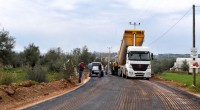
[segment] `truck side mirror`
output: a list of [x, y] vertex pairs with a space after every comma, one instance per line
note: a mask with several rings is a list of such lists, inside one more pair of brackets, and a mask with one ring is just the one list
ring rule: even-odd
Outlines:
[[153, 53], [151, 53], [151, 58], [153, 61], [154, 58]]

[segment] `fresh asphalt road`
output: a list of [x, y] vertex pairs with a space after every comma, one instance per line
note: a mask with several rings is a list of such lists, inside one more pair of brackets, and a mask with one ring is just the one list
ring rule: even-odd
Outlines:
[[110, 75], [100, 78], [96, 77], [92, 77], [86, 84], [75, 90], [71, 92], [58, 97], [36, 105], [29, 107], [24, 110], [176, 110], [200, 110], [200, 99], [190, 95], [184, 92], [167, 86], [157, 82], [153, 80], [135, 79], [126, 79], [115, 76]]

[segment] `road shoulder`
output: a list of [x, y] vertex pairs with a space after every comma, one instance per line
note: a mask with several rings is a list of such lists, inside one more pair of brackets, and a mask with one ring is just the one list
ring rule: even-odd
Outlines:
[[24, 109], [28, 107], [33, 106], [40, 103], [47, 101], [52, 99], [63, 95], [75, 90], [79, 88], [85, 84], [90, 80], [90, 77], [86, 78], [88, 79], [84, 79], [84, 81], [82, 83], [78, 84], [75, 85], [77, 86], [63, 90], [53, 93], [50, 95], [46, 97], [44, 96], [45, 97], [41, 97], [34, 99], [34, 100], [23, 104], [19, 104], [19, 107], [10, 108], [13, 109]]

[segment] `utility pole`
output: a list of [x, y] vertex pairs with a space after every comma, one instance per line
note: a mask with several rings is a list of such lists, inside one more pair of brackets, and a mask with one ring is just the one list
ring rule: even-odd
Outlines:
[[[193, 5], [193, 48], [195, 48], [195, 5]], [[196, 70], [195, 69], [197, 68], [193, 68], [193, 86], [196, 86]], [[195, 58], [193, 58], [194, 63], [195, 62]]]
[[[136, 46], [136, 41], [135, 43], [136, 39], [136, 33], [135, 32], [131, 34], [133, 34], [133, 43], [134, 45], [132, 46]], [[137, 24], [135, 21], [133, 24], [130, 22], [128, 23], [131, 25], [134, 25], [134, 30], [135, 30], [137, 25], [140, 25], [140, 23]]]
[[108, 62], [108, 70], [110, 70], [110, 60], [111, 58], [110, 53], [111, 47], [106, 47], [109, 49]]
[[128, 23], [131, 25], [134, 25], [134, 30], [135, 30], [137, 25], [140, 25], [140, 23], [137, 24], [135, 21], [133, 24], [130, 22]]

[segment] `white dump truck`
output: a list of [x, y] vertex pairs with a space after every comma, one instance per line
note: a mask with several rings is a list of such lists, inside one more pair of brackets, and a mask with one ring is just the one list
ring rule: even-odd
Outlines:
[[118, 63], [119, 67], [118, 71], [118, 75], [124, 77], [128, 78], [131, 77], [140, 77], [148, 79], [151, 77], [151, 59], [153, 59], [153, 54], [151, 54], [149, 48], [147, 47], [143, 47], [142, 45], [144, 38], [144, 31], [142, 30], [125, 30], [121, 44], [121, 46], [118, 55]]

